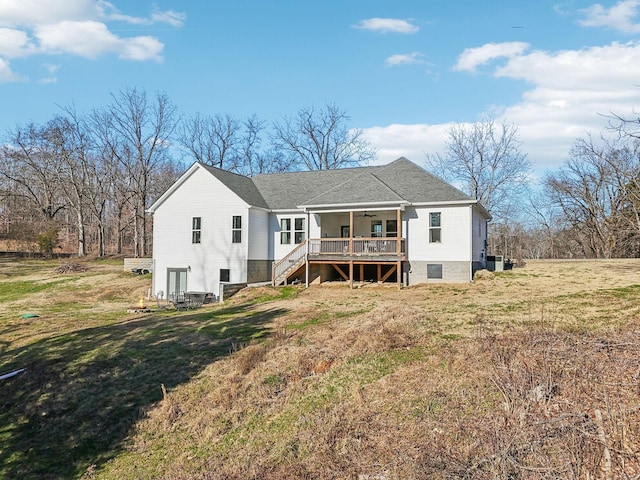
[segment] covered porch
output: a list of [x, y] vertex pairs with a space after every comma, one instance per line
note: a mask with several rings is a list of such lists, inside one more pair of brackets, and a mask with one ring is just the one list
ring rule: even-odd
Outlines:
[[[402, 265], [406, 258], [406, 242], [402, 235], [402, 214], [405, 206], [396, 204], [394, 208], [390, 206], [325, 211], [321, 209], [310, 209], [308, 213], [307, 232], [312, 232], [320, 237], [309, 237], [278, 262], [274, 263], [272, 275], [274, 285], [285, 284], [293, 280], [300, 281], [303, 276], [305, 284], [309, 284], [311, 271], [316, 268], [330, 267], [339, 280], [347, 281], [353, 289], [354, 282], [375, 281], [382, 283], [395, 280], [399, 289], [402, 284]], [[308, 228], [312, 220], [315, 224], [315, 228]], [[323, 282], [323, 274], [315, 278]]]

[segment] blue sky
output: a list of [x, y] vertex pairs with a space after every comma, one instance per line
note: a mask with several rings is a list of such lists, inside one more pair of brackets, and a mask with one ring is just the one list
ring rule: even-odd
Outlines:
[[403, 155], [422, 165], [426, 154], [441, 151], [451, 124], [473, 122], [489, 116], [518, 125], [522, 146], [538, 173], [562, 164], [576, 138], [591, 132], [598, 136], [608, 124], [603, 114], [631, 115], [640, 105], [640, 0], [602, 1], [564, 0], [436, 1], [412, 0], [241, 0], [222, 2], [214, 0], [110, 0], [0, 0], [0, 136], [17, 125], [45, 122], [72, 102], [81, 113], [109, 104], [111, 94], [130, 86], [167, 94], [183, 115], [223, 113], [242, 118], [255, 114], [269, 123], [294, 114], [302, 107], [335, 103], [351, 116], [350, 126], [361, 129], [378, 151], [377, 163], [385, 163]]

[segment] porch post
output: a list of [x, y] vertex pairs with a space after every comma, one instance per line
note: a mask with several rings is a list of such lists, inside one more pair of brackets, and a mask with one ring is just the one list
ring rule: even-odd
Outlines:
[[354, 267], [353, 260], [350, 260], [349, 263], [349, 273], [350, 289], [353, 289], [353, 281]]
[[[402, 250], [402, 239], [403, 235], [402, 220], [402, 213], [400, 208], [398, 208], [397, 213], [397, 229], [398, 233], [397, 246], [397, 252], [398, 258], [401, 258]], [[401, 290], [402, 284], [402, 261], [398, 259], [397, 266], [397, 288]]]
[[402, 218], [401, 211], [400, 207], [397, 211], [397, 233], [398, 237], [397, 242], [397, 255], [400, 256], [401, 254], [401, 250], [402, 228]]
[[353, 210], [350, 211], [349, 220], [349, 255], [352, 256], [353, 254], [353, 218], [354, 220]]

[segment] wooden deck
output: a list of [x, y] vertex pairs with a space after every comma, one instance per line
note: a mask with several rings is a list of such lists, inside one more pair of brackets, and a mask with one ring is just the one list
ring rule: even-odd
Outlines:
[[340, 238], [334, 239], [330, 238], [314, 239], [309, 239], [309, 261], [327, 260], [344, 261], [351, 261], [392, 262], [406, 259], [405, 248], [405, 240], [396, 238], [373, 237], [371, 238]]
[[357, 237], [355, 238], [334, 238], [308, 239], [308, 245], [301, 244], [285, 258], [274, 264], [273, 273], [274, 284], [287, 283], [287, 279], [294, 276], [304, 270], [305, 262], [309, 264], [324, 264], [331, 265], [340, 276], [352, 285], [354, 280], [364, 281], [365, 275], [365, 269], [375, 268], [377, 282], [386, 282], [395, 272], [398, 285], [400, 288], [402, 269], [402, 262], [406, 260], [405, 239], [393, 237]]

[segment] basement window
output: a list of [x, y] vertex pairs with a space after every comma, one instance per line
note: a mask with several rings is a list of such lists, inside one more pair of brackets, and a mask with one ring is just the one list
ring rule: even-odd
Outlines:
[[442, 264], [427, 264], [427, 278], [430, 279], [441, 279], [443, 278], [442, 273]]
[[230, 280], [230, 269], [220, 269], [220, 282], [229, 282]]

